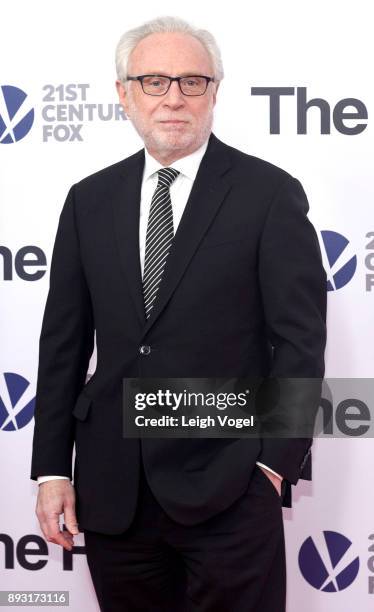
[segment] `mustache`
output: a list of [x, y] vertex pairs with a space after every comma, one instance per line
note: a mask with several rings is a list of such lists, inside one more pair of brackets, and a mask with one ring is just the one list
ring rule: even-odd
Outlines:
[[164, 117], [156, 118], [156, 121], [160, 122], [167, 121], [182, 121], [189, 122], [191, 121], [191, 117], [190, 117], [170, 116], [168, 117]]

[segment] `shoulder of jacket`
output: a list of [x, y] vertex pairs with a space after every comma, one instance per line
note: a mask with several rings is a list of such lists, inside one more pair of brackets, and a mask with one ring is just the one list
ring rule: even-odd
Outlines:
[[85, 177], [76, 183], [75, 187], [79, 189], [94, 188], [112, 182], [117, 177], [121, 175], [128, 165], [141, 160], [144, 150], [142, 149], [128, 157], [115, 163], [101, 169]]
[[278, 182], [286, 182], [294, 177], [286, 170], [262, 158], [245, 152], [230, 146], [226, 145], [228, 148], [228, 153], [234, 164], [244, 171], [250, 170], [255, 173], [260, 177], [274, 179]]

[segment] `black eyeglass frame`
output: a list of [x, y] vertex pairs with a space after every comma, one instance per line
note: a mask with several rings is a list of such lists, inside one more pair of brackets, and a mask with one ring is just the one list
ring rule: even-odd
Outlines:
[[[216, 82], [216, 78], [203, 75], [189, 75], [176, 77], [172, 77], [167, 75], [151, 74], [144, 74], [146, 75], [133, 76], [129, 76], [123, 81], [140, 81], [142, 88], [143, 92], [147, 95], [156, 96], [160, 96], [164, 95], [168, 92], [173, 81], [177, 81], [180, 90], [183, 95], [193, 97], [204, 95], [206, 93], [209, 82]], [[154, 77], [165, 78], [169, 79], [169, 85], [165, 92], [161, 93], [149, 93], [144, 91], [143, 83], [143, 79], [147, 77]], [[197, 77], [206, 79], [206, 86], [204, 91], [200, 94], [187, 94], [182, 91], [180, 80], [187, 79], [192, 77]]]

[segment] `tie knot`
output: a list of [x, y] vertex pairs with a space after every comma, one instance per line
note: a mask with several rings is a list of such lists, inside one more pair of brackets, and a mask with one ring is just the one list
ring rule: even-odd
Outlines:
[[158, 185], [162, 185], [168, 188], [170, 187], [170, 186], [179, 174], [179, 171], [171, 167], [166, 167], [168, 168], [163, 168], [159, 170], [158, 171]]

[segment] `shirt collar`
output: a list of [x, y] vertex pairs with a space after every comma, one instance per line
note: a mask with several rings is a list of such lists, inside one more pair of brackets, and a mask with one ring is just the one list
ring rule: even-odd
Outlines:
[[[202, 146], [192, 153], [175, 161], [171, 166], [192, 180], [194, 180], [198, 171], [201, 160], [204, 155], [208, 145], [209, 136]], [[157, 161], [154, 157], [150, 155], [145, 147], [145, 162], [143, 178], [146, 180], [157, 171], [161, 168], [165, 167]]]

